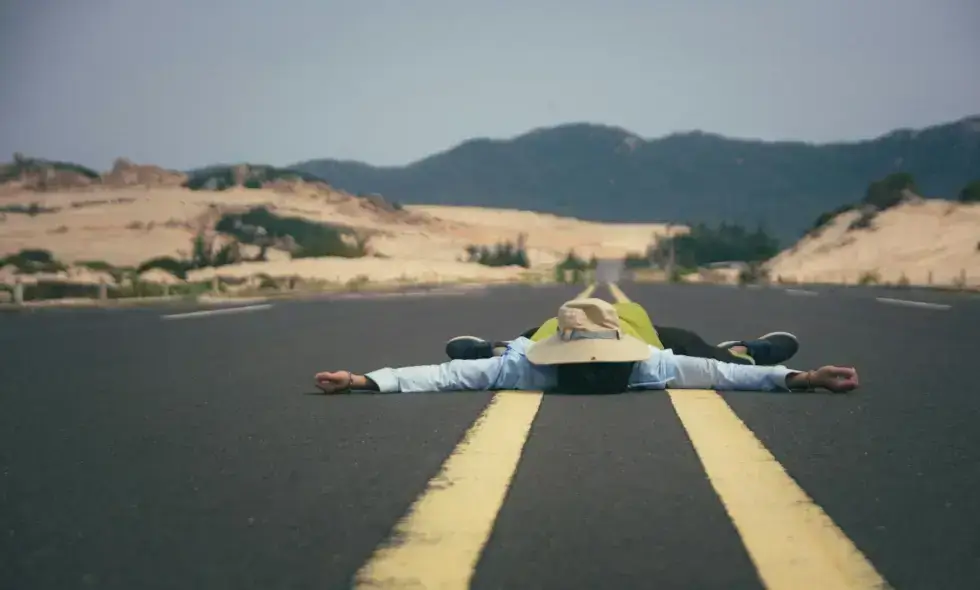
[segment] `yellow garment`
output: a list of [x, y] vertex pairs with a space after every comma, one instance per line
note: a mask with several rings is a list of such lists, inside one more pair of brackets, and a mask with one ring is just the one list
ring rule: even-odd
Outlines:
[[[643, 341], [661, 350], [665, 349], [650, 319], [644, 308], [635, 302], [621, 302], [613, 304], [619, 318], [623, 332]], [[557, 318], [551, 318], [542, 324], [530, 339], [534, 341], [540, 341], [557, 334], [558, 322]]]

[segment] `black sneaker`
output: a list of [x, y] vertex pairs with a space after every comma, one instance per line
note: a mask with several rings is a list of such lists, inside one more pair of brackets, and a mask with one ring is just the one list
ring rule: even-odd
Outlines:
[[736, 345], [744, 346], [757, 365], [770, 366], [783, 364], [797, 353], [799, 348], [799, 343], [796, 336], [787, 332], [772, 332], [754, 340], [740, 341], [730, 341], [719, 344], [719, 348], [729, 348]]
[[469, 360], [490, 358], [494, 356], [494, 351], [491, 343], [483, 339], [472, 336], [459, 336], [449, 340], [446, 345], [445, 350], [448, 357], [453, 360]]

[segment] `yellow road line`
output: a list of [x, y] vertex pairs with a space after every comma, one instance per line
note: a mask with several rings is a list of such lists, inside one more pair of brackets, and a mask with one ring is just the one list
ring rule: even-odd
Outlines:
[[608, 283], [608, 287], [613, 297], [617, 303], [624, 303], [630, 301], [623, 291], [619, 288], [617, 284], [611, 282]]
[[[888, 584], [860, 551], [819, 506], [812, 501], [717, 392], [706, 390], [668, 390], [668, 394], [713, 487], [725, 507], [766, 587], [770, 590], [798, 590], [815, 589], [856, 590], [889, 588]], [[629, 298], [613, 282], [608, 286], [616, 302], [628, 302]]]
[[454, 590], [467, 588], [515, 472], [542, 396], [541, 392], [502, 391], [497, 393], [406, 515], [395, 527], [387, 543], [378, 549], [355, 576], [355, 588], [428, 589]]
[[584, 299], [590, 297], [594, 291], [596, 287], [595, 283], [588, 286], [585, 290], [577, 295], [574, 299]]
[[890, 588], [887, 583], [866, 558], [818, 505], [813, 502], [716, 392], [703, 390], [668, 390], [672, 403], [685, 428], [711, 483], [733, 522], [766, 588], [773, 590], [846, 590]]

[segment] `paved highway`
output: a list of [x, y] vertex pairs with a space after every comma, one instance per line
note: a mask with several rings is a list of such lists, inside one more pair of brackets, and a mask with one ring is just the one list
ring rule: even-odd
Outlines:
[[[487, 392], [322, 396], [311, 385], [315, 371], [441, 362], [444, 340], [461, 332], [506, 339], [546, 318], [577, 289], [512, 287], [452, 295], [282, 302], [211, 314], [212, 309], [51, 310], [0, 314], [0, 589], [349, 588], [359, 571], [361, 579], [447, 581], [447, 588], [772, 588], [868, 588], [882, 581], [897, 589], [980, 588], [980, 395], [973, 374], [980, 335], [980, 300], [956, 293], [815, 289], [811, 291], [622, 283], [620, 292], [648, 307], [656, 323], [693, 328], [711, 341], [752, 336], [777, 329], [794, 331], [803, 343], [793, 367], [852, 363], [861, 371], [862, 389], [851, 395], [670, 391], [594, 397]], [[616, 293], [600, 286], [596, 295], [611, 298]]]

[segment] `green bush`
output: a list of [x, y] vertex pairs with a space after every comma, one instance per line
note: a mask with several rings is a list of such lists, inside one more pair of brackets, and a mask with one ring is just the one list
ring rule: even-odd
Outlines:
[[25, 214], [33, 217], [43, 213], [53, 213], [59, 211], [61, 208], [43, 206], [36, 202], [32, 202], [30, 205], [26, 206], [19, 204], [0, 206], [0, 213], [6, 213]]
[[902, 199], [902, 191], [907, 190], [914, 192], [918, 192], [914, 177], [907, 173], [894, 173], [870, 184], [867, 189], [863, 202], [880, 210], [886, 210], [900, 203]]
[[557, 265], [558, 270], [571, 270], [580, 271], [588, 269], [589, 265], [584, 260], [577, 256], [574, 251], [569, 251], [564, 260]]
[[871, 285], [875, 285], [880, 283], [880, 274], [876, 271], [866, 271], [860, 275], [858, 280], [858, 284], [864, 286]]
[[751, 284], [768, 283], [770, 278], [769, 271], [763, 267], [761, 263], [751, 263], [739, 272], [738, 279], [739, 284], [744, 285]]
[[[242, 183], [246, 188], [259, 189], [263, 183], [276, 180], [301, 180], [309, 182], [321, 181], [321, 179], [311, 174], [301, 171], [264, 165], [245, 164], [246, 173]], [[224, 165], [210, 167], [192, 172], [188, 177], [183, 186], [192, 190], [224, 190], [235, 186], [235, 170], [238, 166]]]
[[47, 272], [58, 272], [66, 269], [65, 265], [54, 258], [50, 251], [39, 249], [22, 249], [21, 251], [5, 258], [0, 259], [0, 267], [8, 265], [12, 265], [18, 269], [22, 273], [29, 274]]
[[474, 262], [488, 266], [494, 267], [509, 266], [514, 265], [529, 268], [530, 264], [525, 249], [508, 241], [498, 242], [492, 249], [486, 246], [479, 246], [471, 245], [466, 248], [469, 262]]
[[190, 261], [182, 260], [167, 256], [153, 258], [142, 263], [136, 269], [137, 274], [141, 274], [151, 269], [161, 269], [182, 279], [186, 279], [188, 271], [194, 269]]
[[[297, 217], [281, 217], [274, 214], [264, 207], [257, 207], [241, 214], [224, 214], [215, 226], [216, 231], [235, 237], [240, 243], [264, 246], [270, 241], [281, 241], [291, 238], [297, 245], [292, 257], [299, 258], [331, 256], [353, 258], [362, 257], [367, 254], [368, 239], [348, 229], [334, 227]], [[344, 240], [344, 236], [353, 237], [356, 243], [351, 244]]]
[[630, 253], [626, 255], [624, 262], [624, 267], [627, 269], [644, 268], [648, 268], [651, 266], [651, 262], [648, 256]]
[[674, 249], [674, 266], [693, 268], [717, 262], [739, 261], [748, 262], [761, 262], [775, 256], [779, 250], [778, 240], [771, 236], [761, 227], [752, 232], [737, 224], [721, 223], [716, 229], [703, 224], [697, 224], [692, 227], [689, 233], [659, 240], [650, 253], [663, 267], [667, 265], [671, 244]]
[[191, 174], [183, 184], [184, 187], [193, 190], [225, 190], [233, 186], [235, 180], [233, 167], [216, 167]]
[[976, 203], [980, 202], [980, 180], [976, 180], [964, 186], [959, 195], [959, 201], [966, 203]]
[[851, 230], [871, 229], [873, 227], [873, 223], [878, 210], [872, 209], [865, 211], [847, 227]]

